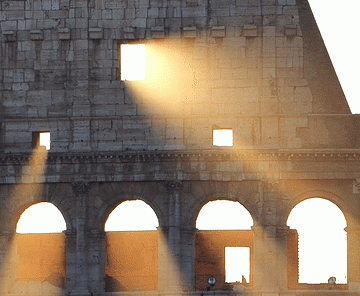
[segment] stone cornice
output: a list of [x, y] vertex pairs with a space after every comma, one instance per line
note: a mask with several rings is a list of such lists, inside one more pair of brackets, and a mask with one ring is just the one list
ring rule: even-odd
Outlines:
[[[355, 161], [360, 160], [360, 149], [355, 149], [313, 150], [315, 149], [307, 150], [290, 151], [272, 150], [241, 150], [232, 151], [228, 148], [223, 150], [175, 151], [165, 151], [115, 152], [70, 152], [56, 153], [49, 152], [47, 160], [47, 164], [59, 163], [70, 164], [77, 163], [118, 162], [122, 163], [147, 162], [165, 162], [197, 160], [208, 161], [234, 161], [238, 160], [257, 161], [313, 161], [317, 162], [328, 161]], [[29, 159], [31, 153], [19, 153], [0, 154], [0, 165], [6, 164], [21, 165], [26, 163]]]
[[33, 170], [28, 168], [30, 154], [12, 154], [0, 155], [0, 184], [56, 183], [72, 183], [77, 180], [89, 183], [97, 182], [172, 181], [263, 181], [273, 183], [279, 180], [292, 179], [324, 179], [353, 180], [360, 179], [360, 150], [333, 150], [329, 151], [311, 150], [292, 151], [264, 150], [250, 151], [252, 150], [235, 151], [228, 149], [223, 150], [183, 151], [161, 151], [93, 153], [89, 152], [79, 153], [49, 153], [43, 175], [33, 175]]

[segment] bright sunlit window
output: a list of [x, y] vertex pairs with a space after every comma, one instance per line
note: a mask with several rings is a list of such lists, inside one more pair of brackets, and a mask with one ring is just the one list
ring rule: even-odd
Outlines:
[[238, 202], [225, 200], [219, 200], [210, 202], [204, 205], [199, 214], [196, 223], [196, 227], [200, 230], [231, 230], [246, 229], [250, 229], [253, 224], [253, 220], [250, 214], [247, 209]]
[[35, 204], [27, 208], [22, 214], [17, 224], [16, 233], [58, 233], [66, 230], [66, 224], [64, 219], [61, 213], [56, 206], [51, 203], [45, 202], [40, 202], [42, 203]]
[[105, 224], [105, 231], [128, 231], [151, 230], [156, 230], [159, 225], [157, 217], [155, 213], [151, 207], [143, 201], [139, 200], [132, 200], [130, 201], [124, 201], [113, 210], [110, 214]]
[[238, 282], [243, 282], [243, 278], [248, 284], [250, 277], [250, 248], [246, 247], [225, 247], [225, 281], [229, 283]]
[[39, 135], [39, 145], [45, 147], [47, 151], [48, 150], [50, 149], [50, 132], [40, 132]]
[[214, 129], [213, 132], [213, 145], [216, 146], [233, 146], [233, 130], [231, 129]]
[[126, 80], [130, 81], [143, 80], [145, 79], [145, 44], [123, 44], [120, 46], [121, 56], [121, 80], [125, 81]]
[[312, 284], [323, 283], [327, 283], [329, 278], [333, 276], [337, 279], [336, 283], [341, 284], [347, 283], [347, 237], [344, 229], [346, 226], [346, 221], [344, 216], [340, 209], [334, 204], [328, 200], [317, 198], [313, 198], [302, 202], [293, 209], [290, 214], [287, 223], [292, 229], [297, 229], [299, 236], [299, 283], [307, 283]]

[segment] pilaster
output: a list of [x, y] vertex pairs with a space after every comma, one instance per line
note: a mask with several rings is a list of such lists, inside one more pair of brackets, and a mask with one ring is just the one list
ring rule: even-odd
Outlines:
[[352, 291], [360, 291], [360, 227], [353, 226], [349, 226], [345, 228], [347, 235], [347, 271], [349, 290]]
[[12, 290], [13, 283], [11, 283], [11, 278], [15, 277], [16, 271], [14, 268], [14, 258], [15, 252], [13, 243], [15, 234], [11, 232], [4, 231], [0, 233], [0, 295], [4, 295], [13, 292]]
[[262, 211], [258, 220], [258, 224], [252, 227], [254, 235], [254, 257], [255, 255], [254, 288], [260, 290], [263, 295], [271, 294], [272, 295], [277, 295], [282, 291], [287, 290], [287, 239], [289, 228], [288, 226], [280, 224], [279, 213], [281, 213], [281, 204], [282, 184], [276, 181], [271, 182], [263, 182], [259, 189], [262, 202]]
[[105, 291], [105, 276], [106, 254], [106, 244], [105, 242], [106, 238], [106, 234], [104, 231], [96, 230], [92, 230], [88, 232], [87, 240], [88, 246], [88, 264], [89, 284], [90, 290], [94, 293], [100, 293]]
[[72, 187], [73, 191], [76, 197], [76, 211], [75, 226], [76, 230], [75, 241], [75, 251], [76, 257], [75, 276], [76, 274], [75, 283], [75, 287], [71, 290], [70, 295], [73, 296], [91, 295], [89, 288], [88, 258], [87, 237], [86, 233], [87, 229], [86, 222], [87, 214], [86, 207], [86, 199], [88, 191], [88, 184], [85, 182], [73, 182]]
[[179, 181], [166, 181], [164, 185], [167, 191], [169, 198], [169, 216], [168, 225], [161, 228], [161, 236], [159, 240], [159, 290], [169, 292], [178, 292], [185, 289], [184, 280], [182, 276], [181, 267], [181, 207], [180, 194], [183, 184]]

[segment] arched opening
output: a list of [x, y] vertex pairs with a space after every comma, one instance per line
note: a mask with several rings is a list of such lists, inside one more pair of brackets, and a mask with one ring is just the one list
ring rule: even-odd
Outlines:
[[333, 203], [327, 200], [319, 198], [312, 198], [304, 201], [295, 206], [288, 217], [287, 225], [297, 230], [299, 238], [299, 253], [298, 257], [299, 263], [299, 275], [297, 288], [307, 288], [305, 284], [317, 284], [320, 289], [322, 284], [328, 288], [329, 282], [329, 278], [336, 277], [336, 285], [331, 285], [335, 288], [344, 288], [343, 284], [347, 284], [347, 237], [344, 229], [346, 226], [346, 220], [341, 210]]
[[16, 229], [16, 233], [60, 233], [66, 230], [66, 224], [63, 216], [56, 206], [51, 203], [47, 202], [42, 202], [33, 205], [27, 208], [21, 215], [18, 221]]
[[197, 230], [196, 239], [195, 284], [197, 290], [210, 290], [212, 287], [207, 284], [208, 277], [215, 276], [218, 282], [214, 289], [230, 290], [235, 285], [241, 285], [248, 286], [252, 284], [252, 269], [254, 257], [253, 254], [253, 234], [250, 227], [253, 225], [253, 220], [247, 209], [238, 202], [225, 200], [219, 200], [206, 203], [199, 213], [196, 223]]
[[156, 214], [150, 206], [141, 200], [132, 200], [122, 202], [111, 212], [105, 224], [106, 238], [106, 246], [107, 258], [105, 288], [106, 292], [127, 291], [150, 291], [157, 290], [158, 276], [158, 235], [157, 228], [159, 224]]
[[15, 259], [15, 270], [16, 274], [15, 285], [16, 294], [28, 293], [39, 290], [48, 295], [61, 293], [65, 287], [66, 269], [66, 259], [65, 236], [63, 232], [66, 228], [66, 224], [63, 216], [56, 206], [48, 202], [41, 202], [28, 207], [21, 215], [16, 226], [15, 249], [16, 254]]
[[228, 230], [247, 229], [251, 229], [251, 226], [253, 226], [253, 220], [250, 214], [246, 208], [238, 202], [234, 201], [224, 200], [217, 200], [206, 203], [202, 208], [200, 212], [196, 221], [196, 228], [200, 230]]
[[143, 201], [139, 200], [129, 200], [123, 202], [114, 209], [110, 214], [105, 224], [105, 231], [137, 231], [152, 230], [156, 230], [159, 225], [157, 216], [151, 207]]

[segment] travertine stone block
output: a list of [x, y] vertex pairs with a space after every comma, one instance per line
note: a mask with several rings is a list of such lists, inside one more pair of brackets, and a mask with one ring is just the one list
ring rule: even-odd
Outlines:
[[243, 35], [246, 37], [257, 37], [258, 35], [258, 30], [257, 26], [253, 25], [245, 25], [243, 31]]
[[183, 30], [183, 37], [186, 38], [196, 38], [197, 35], [196, 34], [197, 32], [196, 27], [184, 27]]
[[103, 28], [89, 28], [89, 39], [98, 40], [103, 39]]
[[297, 26], [293, 25], [287, 25], [285, 28], [284, 34], [286, 35], [284, 36], [297, 36]]
[[6, 43], [7, 42], [15, 42], [16, 40], [16, 31], [3, 31], [2, 33], [4, 37]]
[[42, 30], [30, 30], [30, 39], [33, 40], [40, 41], [44, 39], [44, 34]]
[[151, 37], [155, 39], [161, 39], [165, 37], [165, 28], [161, 26], [156, 26], [151, 28]]
[[212, 37], [215, 38], [222, 38], [226, 37], [226, 27], [224, 26], [215, 26], [217, 27], [212, 27]]
[[71, 37], [70, 30], [69, 28], [58, 28], [59, 39], [62, 40], [70, 40]]

